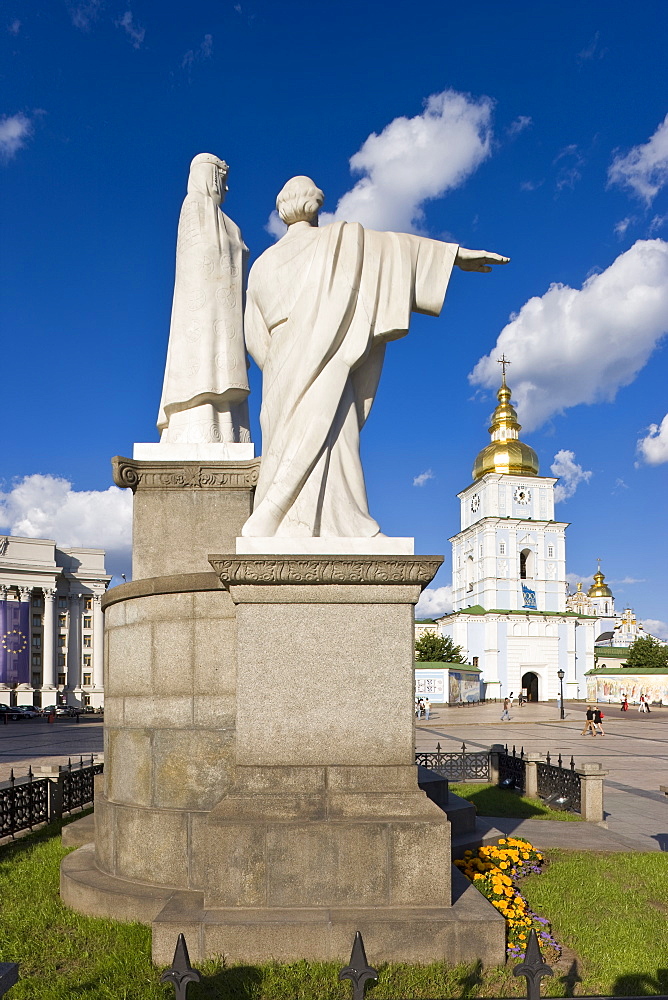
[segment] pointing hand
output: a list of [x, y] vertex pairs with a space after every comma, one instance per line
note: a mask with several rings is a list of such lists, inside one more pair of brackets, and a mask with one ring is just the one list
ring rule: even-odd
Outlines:
[[473, 250], [460, 247], [454, 263], [464, 271], [476, 271], [486, 273], [492, 270], [492, 265], [505, 264], [509, 262], [510, 258], [486, 251], [482, 250]]

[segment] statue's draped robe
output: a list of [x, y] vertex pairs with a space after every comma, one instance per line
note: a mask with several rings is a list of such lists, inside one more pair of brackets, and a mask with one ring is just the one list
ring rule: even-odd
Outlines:
[[[239, 228], [220, 209], [207, 185], [191, 175], [179, 221], [176, 256], [176, 272], [168, 351], [158, 425], [163, 434], [162, 440], [179, 440], [185, 426], [180, 417], [178, 431], [165, 434], [172, 416], [185, 410], [194, 411], [191, 415], [190, 440], [209, 442], [224, 440], [250, 440], [246, 399], [249, 391], [243, 329], [243, 282], [248, 253]], [[239, 436], [231, 439], [225, 429], [234, 425]], [[222, 411], [228, 411], [226, 420], [219, 418]]]
[[263, 454], [253, 513], [241, 531], [244, 536], [326, 536], [371, 537], [379, 533], [379, 524], [369, 515], [359, 448], [359, 433], [369, 413], [377, 389], [387, 341], [403, 337], [408, 331], [411, 310], [436, 316], [440, 313], [458, 246], [409, 235], [369, 231], [354, 223], [334, 223], [319, 229], [299, 223], [257, 260], [250, 272], [245, 317], [245, 333], [248, 350], [264, 373], [261, 418]]

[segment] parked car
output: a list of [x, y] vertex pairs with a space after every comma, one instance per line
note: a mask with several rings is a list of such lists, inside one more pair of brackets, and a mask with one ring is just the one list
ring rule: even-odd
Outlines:
[[21, 712], [27, 717], [31, 718], [38, 717], [42, 715], [42, 710], [34, 706], [19, 706]]
[[0, 705], [0, 706], [0, 718], [6, 717], [8, 720], [15, 721], [24, 720], [29, 717], [16, 707], [12, 708], [4, 704]]
[[62, 715], [71, 717], [75, 717], [79, 714], [79, 710], [73, 706], [67, 705], [60, 705], [55, 707], [55, 711], [56, 715]]

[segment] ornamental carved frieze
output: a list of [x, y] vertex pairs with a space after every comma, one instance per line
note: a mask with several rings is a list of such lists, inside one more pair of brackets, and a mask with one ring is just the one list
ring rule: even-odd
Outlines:
[[208, 462], [183, 462], [167, 461], [163, 462], [136, 460], [117, 456], [112, 459], [113, 480], [118, 487], [132, 489], [133, 493], [144, 489], [167, 490], [194, 489], [246, 489], [255, 487], [258, 479], [261, 458], [238, 461]]
[[320, 555], [312, 556], [290, 555], [255, 555], [241, 556], [211, 555], [208, 560], [224, 586], [296, 584], [309, 585], [337, 584], [388, 585], [416, 584], [424, 587], [432, 580], [443, 561], [442, 556], [376, 556]]

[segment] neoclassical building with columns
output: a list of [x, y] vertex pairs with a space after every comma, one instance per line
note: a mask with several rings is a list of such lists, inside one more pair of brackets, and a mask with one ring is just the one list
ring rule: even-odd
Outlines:
[[104, 700], [103, 677], [103, 619], [101, 600], [112, 578], [105, 572], [105, 551], [101, 549], [77, 548], [59, 548], [54, 540], [0, 536], [0, 702], [9, 705], [36, 705], [67, 704], [77, 707], [102, 707]]

